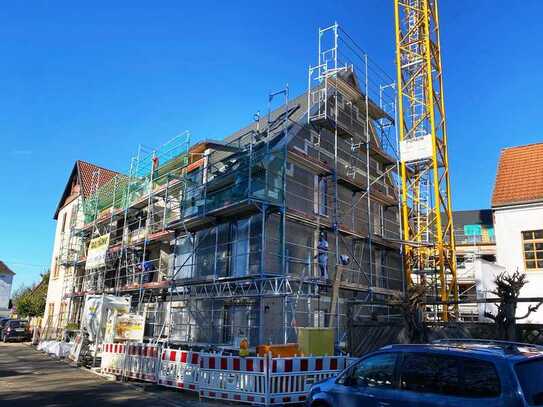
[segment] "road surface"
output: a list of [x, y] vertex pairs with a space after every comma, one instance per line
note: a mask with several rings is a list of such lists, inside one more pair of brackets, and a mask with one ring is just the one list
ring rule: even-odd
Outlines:
[[181, 406], [194, 407], [215, 407], [220, 404], [200, 401], [194, 394], [187, 392], [182, 392], [155, 385], [131, 382], [127, 383], [113, 382], [84, 369], [71, 367], [64, 362], [53, 359], [26, 344], [16, 343], [0, 343], [0, 406], [12, 407], [27, 406], [31, 407], [62, 406], [88, 407], [92, 406], [169, 407]]

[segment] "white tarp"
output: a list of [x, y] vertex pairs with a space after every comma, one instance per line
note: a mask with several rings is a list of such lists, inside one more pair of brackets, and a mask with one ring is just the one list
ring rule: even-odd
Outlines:
[[89, 341], [94, 342], [98, 335], [103, 341], [105, 330], [105, 321], [109, 312], [114, 310], [121, 314], [129, 312], [130, 306], [130, 297], [121, 297], [110, 295], [87, 295], [85, 299], [85, 303], [82, 317], [81, 328], [86, 330], [89, 336]]
[[63, 342], [59, 341], [43, 341], [38, 344], [37, 349], [55, 357], [60, 358], [65, 358], [69, 353], [72, 347], [72, 343]]
[[433, 154], [433, 150], [432, 137], [429, 133], [427, 135], [406, 140], [400, 141], [400, 158], [402, 162], [418, 161], [426, 159], [431, 158]]
[[106, 255], [109, 244], [110, 235], [109, 233], [92, 239], [89, 244], [85, 266], [85, 270], [89, 270], [105, 266]]

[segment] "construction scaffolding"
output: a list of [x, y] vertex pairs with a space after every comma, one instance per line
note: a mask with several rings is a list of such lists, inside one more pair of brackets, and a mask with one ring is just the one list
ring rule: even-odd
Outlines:
[[[93, 176], [91, 193], [76, 210], [84, 219], [69, 229], [73, 255], [65, 258], [71, 273], [65, 273], [63, 295], [67, 305], [62, 317], [65, 323], [78, 325], [85, 294], [130, 295], [132, 311], [146, 317], [145, 339], [179, 345], [237, 347], [244, 337], [252, 344], [296, 342], [298, 327], [334, 327], [338, 346], [344, 341], [350, 321], [362, 318], [395, 318], [386, 303], [389, 296], [400, 292], [404, 287], [400, 244], [397, 140], [395, 130], [395, 84], [337, 24], [319, 31], [318, 65], [309, 68], [308, 91], [292, 100], [287, 87], [268, 96], [268, 115], [255, 114], [252, 124], [221, 141], [203, 140], [191, 145], [188, 132], [155, 149], [140, 147], [126, 174], [117, 174], [104, 182], [100, 169]], [[97, 245], [98, 240], [107, 247], [100, 262], [90, 259], [89, 245]]]

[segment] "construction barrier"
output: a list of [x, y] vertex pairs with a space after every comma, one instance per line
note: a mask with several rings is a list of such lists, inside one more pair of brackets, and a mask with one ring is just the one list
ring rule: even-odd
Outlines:
[[163, 386], [192, 391], [198, 391], [201, 397], [214, 399], [263, 405], [278, 405], [304, 402], [313, 383], [335, 376], [358, 359], [342, 356], [290, 357], [253, 357], [227, 356], [166, 348], [161, 350], [155, 345], [139, 343], [130, 345], [116, 344], [103, 344], [101, 371], [121, 376], [153, 382]]
[[164, 349], [161, 351], [160, 364], [158, 371], [158, 377], [157, 384], [165, 386], [194, 391], [198, 391], [200, 355], [196, 352], [171, 349]]
[[269, 405], [296, 403], [301, 403], [305, 401], [311, 386], [315, 383], [326, 379], [336, 375], [345, 368], [350, 365], [351, 361], [347, 357], [341, 356], [321, 356], [317, 357], [309, 357], [271, 358], [269, 377]]
[[135, 343], [127, 345], [125, 360], [123, 372], [123, 376], [140, 380], [153, 382], [157, 382], [157, 370], [159, 361], [158, 357], [159, 351], [157, 345], [153, 345], [140, 343]]
[[268, 384], [267, 376], [268, 368], [268, 357], [254, 357], [224, 356], [213, 354], [202, 354], [200, 358], [199, 389], [199, 393], [201, 397], [241, 402], [246, 402], [254, 404], [267, 404]]
[[122, 344], [107, 343], [102, 345], [101, 368], [101, 372], [106, 373], [117, 375], [122, 375], [123, 371], [125, 358], [126, 346]]

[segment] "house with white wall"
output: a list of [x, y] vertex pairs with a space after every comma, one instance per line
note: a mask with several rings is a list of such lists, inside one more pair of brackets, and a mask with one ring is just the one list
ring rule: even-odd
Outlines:
[[91, 195], [96, 185], [100, 186], [114, 177], [118, 173], [78, 159], [74, 165], [54, 214], [54, 218], [57, 222], [56, 227], [50, 268], [51, 272], [48, 287], [46, 306], [42, 323], [43, 338], [55, 338], [60, 336], [66, 324], [70, 322], [73, 300], [66, 290], [73, 277], [75, 264], [78, 255], [78, 251], [82, 249], [77, 233], [72, 232], [83, 225], [83, 198]]
[[13, 277], [15, 274], [4, 262], [0, 261], [0, 317], [8, 317], [10, 312], [9, 307], [9, 303], [11, 296]]
[[[521, 298], [543, 297], [543, 142], [522, 146], [506, 148], [502, 150], [497, 171], [492, 200], [496, 246], [496, 262], [510, 272], [518, 271], [527, 275], [528, 282], [521, 292]], [[519, 322], [527, 323], [543, 323], [543, 306], [537, 312], [532, 314], [526, 319]], [[518, 316], [525, 314], [529, 303], [520, 303], [518, 309]]]

